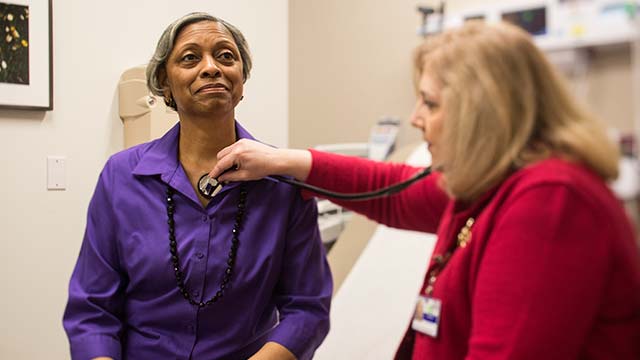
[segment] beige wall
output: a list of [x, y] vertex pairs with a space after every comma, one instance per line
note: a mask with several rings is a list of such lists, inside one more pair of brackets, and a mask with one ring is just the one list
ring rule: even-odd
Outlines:
[[[606, 48], [591, 52], [589, 58], [590, 65], [587, 77], [587, 92], [585, 101], [588, 107], [602, 120], [609, 126], [618, 129], [622, 132], [630, 134], [634, 132], [633, 107], [634, 96], [632, 85], [631, 58], [631, 46], [617, 46], [616, 47]], [[637, 93], [634, 101], [640, 101]]]
[[[16, 111], [0, 110], [0, 152], [2, 204], [0, 208], [1, 247], [0, 277], [0, 359], [69, 359], [67, 340], [61, 324], [69, 277], [78, 254], [85, 223], [87, 205], [100, 171], [107, 157], [123, 147], [122, 125], [117, 113], [117, 85], [120, 74], [126, 69], [147, 61], [162, 30], [176, 17], [194, 10], [207, 11], [226, 19], [243, 30], [253, 49], [255, 69], [245, 88], [246, 95], [238, 111], [238, 118], [257, 136], [276, 145], [287, 146], [288, 9], [286, 0], [255, 1], [145, 0], [130, 1], [124, 0], [99, 1], [66, 0], [53, 2], [54, 52], [54, 110], [50, 112]], [[46, 191], [46, 155], [67, 156], [67, 191]]]
[[[411, 52], [421, 39], [416, 32], [422, 18], [416, 10], [417, 4], [435, 3], [409, 0], [353, 0], [349, 1], [331, 0], [320, 1], [294, 0], [289, 2], [290, 12], [290, 113], [289, 144], [295, 147], [307, 147], [325, 143], [367, 141], [370, 128], [381, 117], [387, 115], [399, 117], [404, 122], [399, 141], [401, 145], [419, 139], [419, 134], [407, 124], [414, 102], [411, 68]], [[581, 95], [583, 101], [610, 126], [614, 126], [625, 132], [632, 132], [632, 100], [629, 49], [624, 47], [590, 53], [590, 66], [587, 79], [588, 89]], [[487, 1], [460, 0], [447, 2], [449, 11], [455, 12], [499, 3], [503, 5], [508, 1], [491, 0]], [[516, 3], [522, 0], [511, 0], [510, 3]]]
[[[355, 0], [351, 1], [331, 0], [320, 1], [302, 0], [293, 0], [289, 2], [290, 8], [290, 117], [289, 140], [291, 147], [306, 147], [324, 143], [367, 141], [370, 128], [379, 118], [387, 115], [406, 119], [414, 103], [412, 86], [411, 61], [410, 53], [420, 39], [416, 34], [420, 21], [415, 10], [415, 0]], [[405, 124], [400, 136], [403, 141], [415, 134], [407, 129]]]

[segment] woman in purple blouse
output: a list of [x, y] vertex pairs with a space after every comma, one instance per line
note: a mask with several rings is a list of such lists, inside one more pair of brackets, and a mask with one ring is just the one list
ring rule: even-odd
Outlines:
[[251, 60], [245, 38], [235, 27], [222, 20], [203, 13], [193, 13], [176, 20], [163, 33], [147, 69], [148, 88], [179, 113], [180, 122], [160, 139], [125, 150], [111, 157], [100, 175], [88, 212], [87, 227], [77, 263], [70, 282], [68, 302], [63, 321], [74, 359], [309, 359], [328, 332], [332, 281], [317, 227], [317, 209], [314, 201], [305, 201], [293, 187], [267, 179], [246, 183], [229, 183], [211, 198], [197, 192], [198, 179], [215, 166], [218, 151], [242, 138], [252, 139], [251, 135], [235, 121], [234, 109], [242, 98], [243, 86], [251, 71]]

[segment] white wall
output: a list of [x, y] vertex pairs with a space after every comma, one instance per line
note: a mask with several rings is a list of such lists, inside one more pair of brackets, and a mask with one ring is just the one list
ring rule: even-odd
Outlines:
[[[254, 71], [245, 88], [245, 97], [237, 112], [238, 119], [260, 139], [279, 146], [287, 146], [288, 46], [288, 0], [250, 1], [147, 0], [143, 1], [112, 0], [108, 1], [54, 0], [53, 18], [54, 36], [54, 110], [50, 112], [14, 111], [0, 110], [0, 188], [2, 192], [0, 210], [0, 290], [0, 359], [69, 359], [67, 341], [61, 325], [61, 319], [66, 300], [68, 280], [78, 253], [85, 225], [86, 209], [100, 170], [108, 156], [123, 147], [122, 126], [117, 114], [117, 83], [124, 69], [147, 62], [162, 30], [174, 19], [190, 11], [205, 11], [229, 21], [241, 29], [249, 41], [254, 57]], [[67, 191], [46, 191], [46, 155], [67, 156]]]

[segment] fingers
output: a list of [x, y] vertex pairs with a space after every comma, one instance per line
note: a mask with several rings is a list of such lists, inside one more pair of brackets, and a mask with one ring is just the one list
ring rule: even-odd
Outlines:
[[[232, 152], [228, 152], [227, 154], [221, 157], [219, 152], [218, 157], [218, 161], [217, 163], [208, 175], [214, 178], [219, 178], [224, 171], [233, 167], [236, 165], [236, 155]], [[223, 151], [229, 148], [230, 147], [223, 149]], [[218, 179], [221, 180], [223, 179]]]
[[[223, 182], [233, 181], [254, 180], [259, 179], [269, 174], [269, 169], [267, 160], [271, 148], [257, 142], [245, 139], [242, 139], [237, 142], [223, 149], [217, 154], [218, 162], [209, 174], [211, 176]], [[235, 170], [225, 171], [232, 168], [236, 168]]]
[[217, 154], [218, 162], [214, 168], [209, 174], [210, 176], [218, 179], [219, 181], [224, 182], [246, 180], [254, 180], [260, 177], [251, 176], [252, 173], [247, 169], [242, 168], [247, 157], [247, 151], [249, 151], [251, 143], [248, 140], [242, 139], [241, 140], [223, 149]]
[[224, 183], [225, 182], [232, 182], [239, 181], [256, 180], [260, 178], [252, 177], [252, 176], [250, 171], [239, 169], [241, 170], [236, 170], [227, 172], [222, 175], [218, 178], [218, 180]]
[[226, 156], [236, 148], [238, 144], [244, 140], [245, 139], [242, 139], [224, 148], [217, 153], [217, 159], [219, 160], [224, 157]]
[[220, 151], [217, 154], [218, 163], [212, 170], [208, 175], [214, 178], [218, 178], [226, 170], [239, 165], [237, 158], [237, 154], [241, 152], [245, 142], [248, 140], [244, 139], [240, 139], [240, 140], [224, 148]]

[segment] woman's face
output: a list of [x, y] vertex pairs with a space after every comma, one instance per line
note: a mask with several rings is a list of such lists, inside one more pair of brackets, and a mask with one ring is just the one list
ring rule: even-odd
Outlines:
[[232, 36], [223, 25], [212, 21], [202, 21], [188, 25], [181, 30], [175, 41], [174, 47], [168, 58], [166, 65], [165, 94], [171, 94], [175, 100], [180, 114], [192, 113], [197, 114], [227, 113], [232, 111], [241, 99], [243, 91], [243, 66], [239, 51]]
[[418, 90], [418, 94], [414, 110], [411, 119], [411, 124], [422, 131], [424, 140], [428, 143], [428, 148], [431, 154], [433, 166], [441, 166], [442, 156], [439, 149], [441, 146], [442, 132], [445, 113], [441, 97], [441, 90], [435, 79], [428, 75], [427, 71], [424, 71], [419, 81]]

